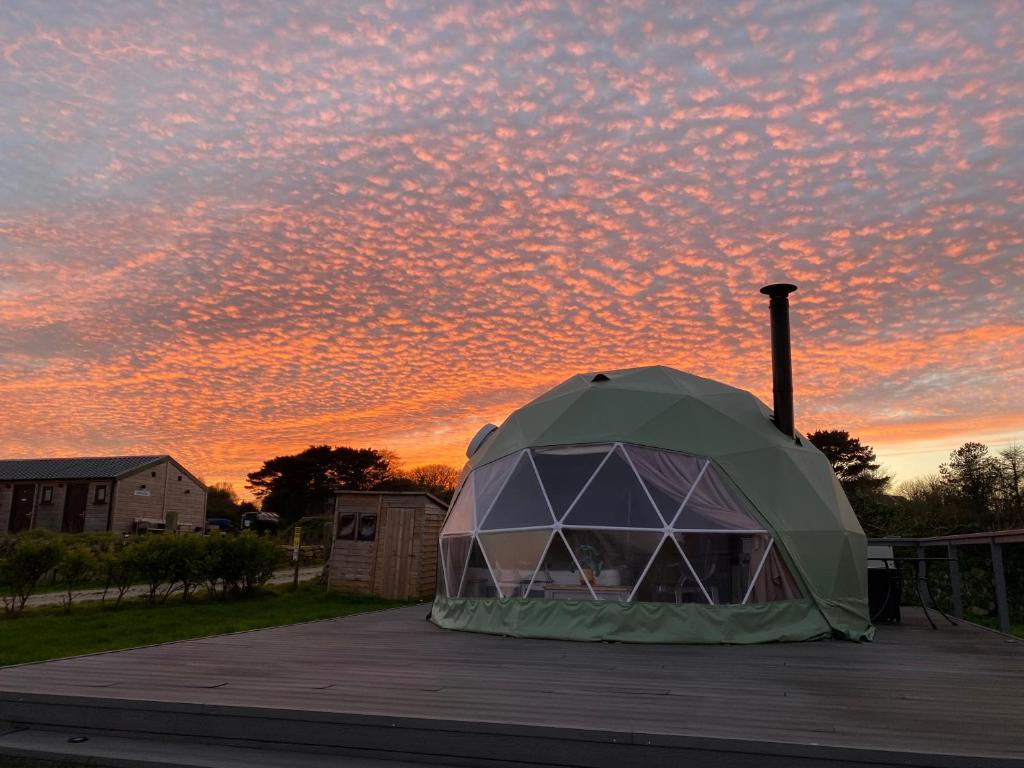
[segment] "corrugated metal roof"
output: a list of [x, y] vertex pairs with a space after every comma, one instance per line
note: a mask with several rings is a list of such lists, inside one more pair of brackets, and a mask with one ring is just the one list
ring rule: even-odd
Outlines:
[[68, 480], [73, 479], [104, 478], [117, 478], [169, 457], [164, 455], [141, 456], [88, 457], [0, 460], [0, 481]]

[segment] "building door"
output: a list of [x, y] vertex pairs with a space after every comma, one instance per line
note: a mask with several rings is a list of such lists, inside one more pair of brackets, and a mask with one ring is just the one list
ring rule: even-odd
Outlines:
[[35, 490], [35, 486], [30, 484], [24, 485], [15, 485], [13, 491], [13, 499], [9, 522], [9, 532], [14, 533], [30, 529], [31, 524]]
[[376, 546], [372, 594], [379, 597], [402, 600], [416, 597], [415, 580], [417, 575], [414, 563], [417, 545], [416, 508], [384, 507], [378, 516], [376, 536]]
[[89, 485], [84, 483], [75, 483], [67, 486], [63, 516], [62, 527], [63, 532], [77, 533], [84, 531], [85, 516], [88, 497]]

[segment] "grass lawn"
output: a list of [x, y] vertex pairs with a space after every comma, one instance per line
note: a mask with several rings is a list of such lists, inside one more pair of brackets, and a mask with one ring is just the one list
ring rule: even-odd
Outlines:
[[[969, 621], [994, 629], [1000, 628], [997, 617], [985, 617], [972, 616], [966, 617]], [[1011, 622], [1010, 629], [1010, 634], [1024, 639], [1024, 623]], [[1011, 617], [1012, 620], [1017, 617]]]
[[224, 601], [194, 598], [186, 604], [178, 597], [171, 597], [167, 603], [150, 606], [139, 600], [124, 602], [119, 609], [96, 602], [76, 604], [71, 614], [64, 614], [58, 606], [28, 609], [17, 618], [0, 618], [0, 666], [95, 652], [127, 648], [170, 641], [341, 616], [396, 606], [402, 603], [328, 592], [322, 585], [304, 584], [296, 591], [289, 586], [269, 587], [250, 597]]
[[113, 768], [107, 763], [90, 760], [86, 762], [67, 760], [45, 760], [33, 757], [15, 757], [0, 754], [0, 768]]

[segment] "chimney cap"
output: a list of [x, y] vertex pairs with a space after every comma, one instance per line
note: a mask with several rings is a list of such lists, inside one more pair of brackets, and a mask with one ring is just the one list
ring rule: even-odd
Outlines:
[[775, 283], [761, 287], [760, 292], [773, 298], [778, 297], [785, 297], [789, 294], [798, 290], [797, 285], [786, 283]]

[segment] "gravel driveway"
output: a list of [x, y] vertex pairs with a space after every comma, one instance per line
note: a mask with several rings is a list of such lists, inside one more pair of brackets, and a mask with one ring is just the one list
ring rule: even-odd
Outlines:
[[[32, 595], [28, 600], [26, 607], [35, 607], [53, 605], [60, 605], [64, 596], [63, 592], [49, 592]], [[103, 589], [87, 589], [73, 593], [75, 603], [92, 600], [100, 600], [103, 595]], [[294, 573], [293, 568], [278, 569], [267, 583], [272, 584], [286, 584], [292, 581]], [[318, 578], [322, 571], [322, 566], [300, 567], [299, 576], [300, 581], [308, 581]], [[139, 584], [129, 588], [125, 595], [125, 599], [143, 596], [149, 591], [145, 585]], [[111, 600], [116, 599], [116, 591], [110, 591], [107, 596]]]

